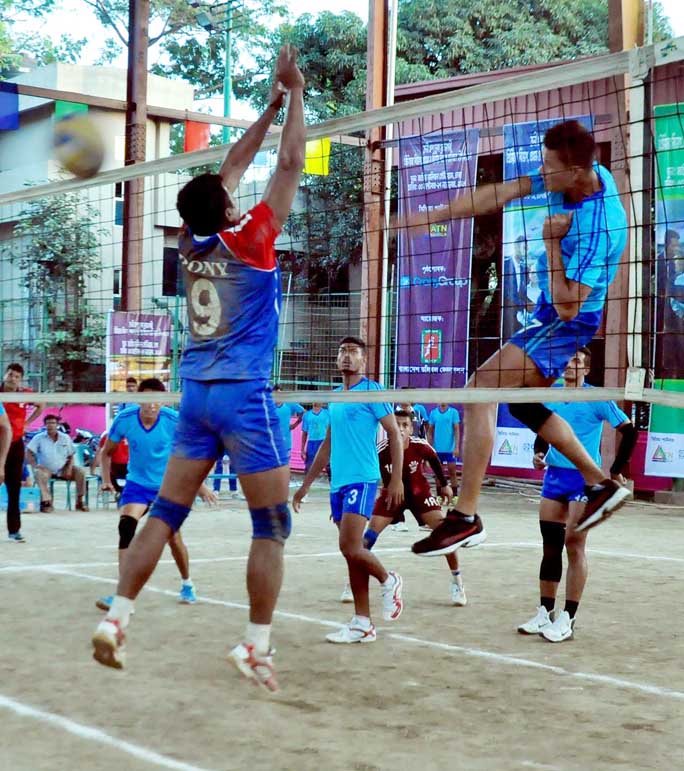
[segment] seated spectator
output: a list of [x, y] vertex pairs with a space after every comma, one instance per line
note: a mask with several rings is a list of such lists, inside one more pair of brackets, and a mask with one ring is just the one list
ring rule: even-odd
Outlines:
[[40, 512], [53, 512], [54, 508], [49, 486], [50, 479], [63, 479], [69, 481], [75, 481], [77, 493], [76, 510], [89, 511], [85, 501], [85, 470], [76, 466], [74, 462], [75, 448], [69, 436], [58, 430], [58, 417], [54, 415], [46, 415], [44, 419], [45, 430], [38, 433], [32, 438], [27, 447], [28, 462], [34, 471], [34, 476], [41, 492]]

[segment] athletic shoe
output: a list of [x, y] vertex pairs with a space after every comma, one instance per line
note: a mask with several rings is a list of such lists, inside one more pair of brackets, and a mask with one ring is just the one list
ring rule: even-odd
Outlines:
[[465, 606], [467, 603], [467, 599], [465, 591], [463, 586], [457, 583], [452, 581], [451, 588], [451, 600], [453, 605], [458, 606]]
[[544, 606], [539, 606], [537, 609], [536, 615], [531, 619], [518, 627], [518, 632], [522, 634], [526, 634], [530, 635], [539, 634], [545, 629], [550, 627], [552, 623], [550, 614]]
[[19, 532], [15, 532], [17, 533], [12, 533], [8, 534], [8, 539], [10, 542], [25, 543], [26, 541], [25, 537]]
[[610, 516], [621, 507], [632, 495], [631, 491], [613, 480], [607, 479], [602, 482], [600, 487], [589, 487], [585, 488], [586, 507], [574, 529], [578, 532], [585, 531], [599, 524]]
[[377, 638], [375, 626], [372, 623], [367, 630], [355, 625], [353, 621], [334, 632], [326, 635], [326, 641], [336, 644], [369, 643], [375, 642]]
[[114, 598], [114, 596], [112, 595], [102, 597], [96, 601], [96, 607], [104, 611], [109, 611]]
[[87, 504], [83, 501], [78, 501], [75, 507], [77, 511], [85, 512], [89, 512], [89, 508]]
[[563, 609], [555, 618], [553, 623], [543, 628], [540, 632], [541, 636], [549, 642], [558, 643], [572, 638], [574, 633], [574, 627], [575, 619], [570, 617], [569, 613]]
[[450, 510], [444, 520], [433, 530], [429, 536], [413, 544], [412, 551], [419, 556], [434, 556], [443, 555], [455, 552], [459, 547], [474, 547], [486, 541], [486, 532], [479, 516], [475, 514], [473, 522], [467, 521], [464, 516], [455, 510]]
[[92, 638], [93, 649], [93, 656], [95, 660], [104, 665], [117, 669], [123, 669], [125, 661], [125, 635], [118, 620], [106, 618], [98, 626]]
[[227, 657], [229, 662], [243, 675], [255, 684], [276, 693], [279, 689], [275, 678], [272, 659], [272, 650], [265, 656], [257, 656], [254, 652], [254, 646], [246, 643], [241, 643], [231, 650]]
[[418, 530], [430, 532], [432, 531], [432, 529], [429, 525], [425, 524], [421, 525], [420, 524]]
[[179, 603], [184, 604], [193, 604], [197, 602], [197, 599], [195, 591], [194, 586], [190, 585], [182, 585], [179, 595]]
[[349, 583], [346, 583], [340, 597], [340, 602], [345, 603], [350, 603], [354, 602], [353, 594]]
[[403, 611], [402, 590], [403, 583], [400, 575], [393, 571], [389, 571], [388, 575], [392, 581], [388, 586], [382, 585], [381, 589], [383, 606], [383, 619], [386, 621], [393, 621], [397, 620]]
[[408, 532], [409, 528], [406, 522], [399, 522], [390, 526], [390, 530], [397, 532]]
[[52, 503], [49, 501], [41, 501], [40, 506], [40, 512], [43, 513], [52, 513], [54, 510]]

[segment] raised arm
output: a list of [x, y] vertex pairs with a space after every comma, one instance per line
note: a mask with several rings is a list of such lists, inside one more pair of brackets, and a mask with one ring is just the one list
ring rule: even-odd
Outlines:
[[288, 89], [287, 102], [287, 110], [279, 147], [277, 165], [264, 194], [263, 199], [273, 211], [277, 226], [281, 228], [289, 215], [293, 201], [297, 191], [304, 163], [306, 134], [304, 119], [303, 94], [304, 78], [296, 63], [297, 52], [295, 47], [285, 46], [281, 52], [277, 72], [278, 80]]

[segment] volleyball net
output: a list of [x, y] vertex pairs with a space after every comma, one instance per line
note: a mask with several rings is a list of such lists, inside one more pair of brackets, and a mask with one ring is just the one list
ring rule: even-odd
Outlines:
[[[684, 345], [684, 38], [643, 48], [564, 64], [431, 83], [429, 96], [420, 87], [400, 86], [396, 105], [308, 126], [307, 165], [291, 215], [276, 244], [282, 276], [281, 322], [272, 378], [283, 387], [282, 401], [353, 399], [329, 391], [339, 380], [336, 364], [338, 342], [347, 335], [361, 336], [368, 342], [369, 374], [388, 388], [394, 401], [445, 402], [616, 399], [684, 407]], [[61, 179], [45, 183], [60, 172], [49, 160], [20, 188], [21, 164], [0, 179], [0, 228], [3, 250], [0, 302], [1, 365], [20, 361], [37, 400], [94, 404], [146, 397], [122, 394], [126, 378], [161, 377], [173, 392], [179, 391], [178, 367], [187, 334], [186, 302], [176, 247], [180, 221], [174, 204], [179, 190], [193, 175], [218, 168], [227, 147], [213, 147], [104, 171], [90, 180]], [[422, 232], [392, 229], [391, 218], [438, 211], [454, 195], [534, 172], [540, 166], [544, 133], [556, 123], [575, 118], [595, 135], [598, 161], [613, 174], [628, 219], [627, 246], [608, 292], [600, 329], [590, 346], [592, 392], [576, 395], [550, 390], [462, 390], [470, 375], [512, 335], [528, 326], [545, 282], [543, 224], [550, 211], [543, 197], [533, 196], [506, 205], [501, 211], [450, 221], [431, 221]], [[243, 212], [259, 201], [274, 167], [279, 136], [275, 127], [237, 190]], [[125, 182], [138, 179], [144, 189], [137, 241], [124, 246]], [[34, 120], [26, 111], [14, 142]], [[158, 128], [157, 140], [168, 138], [168, 126]], [[49, 106], [42, 105], [42, 120], [52, 120]]]

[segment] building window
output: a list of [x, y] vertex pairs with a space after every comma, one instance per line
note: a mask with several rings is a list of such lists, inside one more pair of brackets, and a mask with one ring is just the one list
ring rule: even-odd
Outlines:
[[124, 186], [123, 182], [118, 182], [115, 184], [114, 199], [114, 224], [118, 226], [123, 226], [124, 191]]

